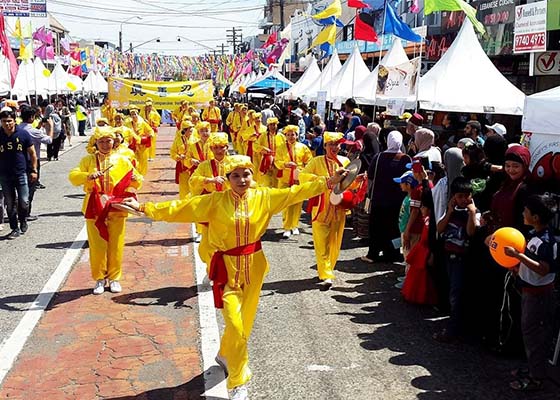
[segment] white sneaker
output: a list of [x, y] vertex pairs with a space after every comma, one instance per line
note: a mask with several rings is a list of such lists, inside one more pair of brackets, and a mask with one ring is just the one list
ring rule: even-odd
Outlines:
[[226, 377], [228, 374], [227, 362], [226, 359], [218, 354], [215, 358], [216, 363], [224, 370]]
[[290, 230], [285, 230], [283, 234], [283, 238], [287, 239], [291, 237], [291, 233], [292, 234]]
[[326, 289], [330, 289], [328, 288], [332, 287], [333, 282], [332, 279], [326, 279], [321, 282], [322, 286], [326, 288]]
[[249, 400], [248, 393], [248, 391], [246, 385], [242, 385], [237, 387], [230, 391], [230, 399], [233, 400]]
[[194, 238], [194, 242], [196, 243], [200, 243], [201, 241], [202, 235], [197, 233]]
[[110, 282], [110, 291], [113, 293], [118, 293], [122, 292], [122, 288], [119, 282], [115, 280], [111, 281]]
[[105, 289], [104, 290], [105, 280], [98, 280], [93, 290], [93, 294], [95, 295], [99, 295], [104, 293]]
[[297, 228], [294, 229], [290, 232], [294, 235], [299, 235], [300, 233], [299, 229]]
[[3, 224], [0, 224], [0, 231], [3, 231], [4, 229], [4, 228]]

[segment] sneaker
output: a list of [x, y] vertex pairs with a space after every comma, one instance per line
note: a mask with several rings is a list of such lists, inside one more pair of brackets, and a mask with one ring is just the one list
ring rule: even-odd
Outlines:
[[105, 289], [104, 290], [105, 280], [98, 280], [93, 290], [93, 294], [95, 295], [99, 295], [104, 293]]
[[299, 229], [297, 228], [296, 228], [292, 230], [291, 233], [293, 235], [299, 235], [300, 233]]
[[333, 283], [332, 279], [324, 279], [326, 280], [322, 280], [321, 284], [325, 289], [326, 290], [330, 289], [332, 287]]
[[46, 189], [46, 186], [40, 183], [37, 185], [37, 189]]
[[397, 278], [397, 281], [400, 282], [404, 282], [405, 280], [405, 276], [401, 276]]
[[196, 243], [200, 243], [201, 242], [201, 238], [202, 238], [201, 234], [199, 234], [197, 233], [194, 238], [194, 242]]
[[0, 224], [0, 231], [3, 231], [4, 229], [4, 225], [2, 224]]
[[28, 228], [28, 226], [27, 222], [23, 221], [25, 222], [20, 223], [20, 229], [22, 234], [27, 232]]
[[291, 232], [290, 230], [285, 230], [282, 236], [285, 240], [286, 239], [290, 238], [292, 233]]
[[110, 291], [113, 293], [118, 293], [122, 292], [122, 288], [119, 282], [115, 280], [111, 281], [110, 282]]
[[226, 377], [228, 374], [227, 362], [226, 359], [224, 357], [220, 356], [219, 352], [215, 358], [216, 363], [222, 368], [225, 373]]
[[19, 237], [21, 234], [20, 230], [17, 228], [13, 230], [4, 238], [8, 240], [12, 240]]
[[399, 282], [394, 285], [394, 287], [398, 289], [402, 289], [404, 285], [404, 281], [400, 282]]
[[242, 385], [236, 387], [230, 391], [230, 399], [233, 400], [247, 400], [249, 399], [248, 395], [248, 391], [246, 385]]
[[38, 218], [38, 216], [34, 215], [30, 215], [26, 218], [27, 222], [32, 222], [37, 220]]

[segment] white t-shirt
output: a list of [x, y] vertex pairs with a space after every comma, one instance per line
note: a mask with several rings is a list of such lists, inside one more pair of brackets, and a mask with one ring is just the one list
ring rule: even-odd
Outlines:
[[554, 282], [556, 276], [557, 252], [557, 244], [547, 229], [545, 231], [537, 234], [535, 231], [531, 231], [532, 236], [526, 246], [525, 255], [534, 260], [547, 262], [551, 268], [551, 272], [544, 276], [541, 275], [535, 272], [522, 263], [520, 264], [519, 273], [519, 277], [525, 282], [533, 286], [544, 286]]

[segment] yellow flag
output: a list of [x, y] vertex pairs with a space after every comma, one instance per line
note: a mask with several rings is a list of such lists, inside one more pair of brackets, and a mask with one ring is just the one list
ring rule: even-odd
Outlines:
[[19, 54], [18, 58], [24, 60], [29, 60], [33, 57], [32, 50], [32, 46], [30, 42], [30, 44], [26, 46], [23, 41], [20, 43], [20, 47]]
[[341, 2], [340, 0], [334, 0], [332, 4], [331, 4], [322, 11], [317, 14], [313, 15], [314, 20], [315, 19], [322, 19], [327, 18], [333, 16], [337, 17], [337, 18], [341, 16], [342, 11]]
[[21, 21], [18, 17], [15, 23], [15, 28], [13, 34], [14, 37], [20, 39], [20, 41], [23, 37], [22, 36], [21, 25]]
[[30, 20], [27, 24], [25, 24], [21, 30], [21, 34], [22, 38], [31, 38], [32, 36], [32, 25]]
[[317, 36], [310, 47], [314, 47], [322, 44], [326, 42], [330, 43], [332, 45], [336, 44], [335, 43], [336, 37], [336, 24], [326, 26]]

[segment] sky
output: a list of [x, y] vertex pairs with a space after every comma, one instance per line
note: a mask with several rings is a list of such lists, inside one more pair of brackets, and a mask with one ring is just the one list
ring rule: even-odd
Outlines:
[[[123, 47], [127, 50], [131, 42], [136, 53], [155, 53], [170, 55], [198, 55], [210, 52], [213, 49], [220, 50], [217, 46], [227, 43], [225, 30], [233, 27], [242, 28], [243, 37], [253, 36], [262, 32], [257, 26], [263, 15], [264, 0], [207, 0], [203, 2], [199, 0], [121, 0], [117, 1], [103, 0], [92, 1], [64, 0], [47, 0], [48, 11], [69, 31], [72, 39], [80, 39], [108, 41], [118, 46], [119, 31], [122, 23]], [[181, 42], [177, 41], [177, 36], [181, 36]], [[231, 53], [231, 46], [225, 49]], [[160, 42], [155, 42], [158, 37]]]

